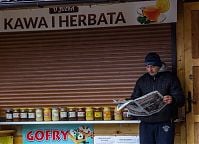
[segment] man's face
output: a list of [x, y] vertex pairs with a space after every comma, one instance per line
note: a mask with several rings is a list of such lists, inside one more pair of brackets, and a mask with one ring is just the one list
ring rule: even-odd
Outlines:
[[150, 65], [146, 65], [146, 69], [148, 73], [152, 76], [156, 75], [158, 72], [160, 68], [161, 67]]

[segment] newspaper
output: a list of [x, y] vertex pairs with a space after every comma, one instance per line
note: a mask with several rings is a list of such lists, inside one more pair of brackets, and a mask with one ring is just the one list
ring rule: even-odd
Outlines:
[[166, 105], [163, 101], [163, 96], [157, 91], [153, 91], [143, 96], [133, 100], [115, 101], [114, 99], [114, 103], [118, 104], [117, 105], [117, 109], [118, 111], [126, 107], [128, 109], [128, 113], [129, 115], [138, 116], [148, 116], [156, 113], [163, 109]]

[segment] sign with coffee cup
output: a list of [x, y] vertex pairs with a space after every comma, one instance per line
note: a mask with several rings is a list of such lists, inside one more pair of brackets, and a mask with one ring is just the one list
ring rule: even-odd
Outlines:
[[154, 4], [152, 5], [150, 5], [150, 4], [143, 7], [140, 7], [137, 11], [138, 15], [139, 15], [137, 19], [140, 24], [147, 24], [156, 22], [157, 23], [161, 23], [165, 21], [167, 17], [166, 12], [168, 12], [170, 10], [171, 2], [174, 2], [169, 0], [156, 0]]
[[162, 21], [166, 18], [164, 16], [160, 21], [159, 19], [160, 15], [160, 11], [159, 8], [158, 8], [154, 6], [145, 6], [147, 7], [142, 7], [140, 8], [141, 12], [139, 12], [140, 16], [146, 17], [148, 21], [149, 20], [151, 22], [158, 22], [156, 21], [160, 22], [164, 22]]
[[30, 31], [53, 30], [79, 29], [88, 28], [110, 27], [121, 26], [126, 26], [147, 24], [168, 23], [172, 23], [177, 21], [177, 0], [152, 0], [148, 1], [129, 2], [119, 3], [114, 3], [86, 5], [73, 5], [67, 6], [63, 5], [57, 6], [52, 6], [43, 8], [21, 9], [9, 9], [1, 11], [0, 20], [0, 32]]

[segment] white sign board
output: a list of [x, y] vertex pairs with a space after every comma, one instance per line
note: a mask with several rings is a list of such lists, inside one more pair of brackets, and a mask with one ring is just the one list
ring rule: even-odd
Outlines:
[[140, 144], [139, 141], [139, 136], [116, 136], [115, 140], [115, 144]]
[[94, 136], [94, 144], [115, 144], [115, 136]]
[[139, 136], [94, 136], [94, 144], [140, 144], [139, 141]]
[[147, 1], [119, 3], [113, 4], [101, 4], [85, 6], [61, 6], [45, 8], [26, 9], [8, 10], [0, 10], [0, 32], [5, 32], [28, 31], [53, 30], [71, 29], [90, 28], [104, 27], [121, 26], [125, 26], [147, 24], [168, 23], [177, 22], [177, 0], [165, 0], [168, 2], [165, 6], [165, 3], [157, 3], [161, 0], [156, 0], [154, 1]]

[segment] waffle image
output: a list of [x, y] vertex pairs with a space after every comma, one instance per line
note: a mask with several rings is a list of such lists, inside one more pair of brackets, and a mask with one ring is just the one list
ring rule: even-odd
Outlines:
[[78, 131], [82, 133], [86, 138], [89, 137], [93, 137], [93, 133], [91, 129], [89, 127], [85, 126], [82, 126], [78, 128]]
[[80, 132], [78, 131], [80, 130], [71, 129], [68, 134], [69, 139], [70, 139], [76, 144], [81, 144], [86, 141], [86, 139], [85, 135]]

